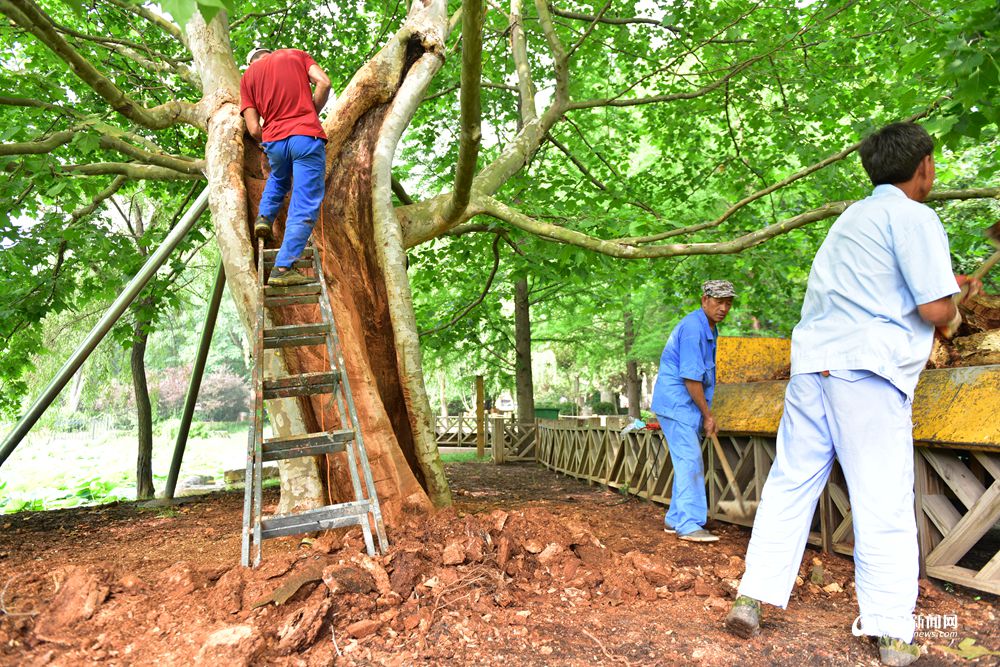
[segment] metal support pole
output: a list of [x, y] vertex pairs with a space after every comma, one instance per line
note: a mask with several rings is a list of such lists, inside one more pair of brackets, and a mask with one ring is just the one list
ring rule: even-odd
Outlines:
[[0, 467], [13, 451], [72, 377], [163, 264], [206, 209], [208, 205], [208, 188], [205, 188], [173, 229], [105, 313], [73, 354], [65, 363], [50, 383], [17, 424], [0, 447]]
[[201, 384], [225, 286], [225, 274], [223, 265], [220, 260], [213, 290], [210, 300], [197, 354], [190, 379], [172, 460], [165, 488], [165, 499], [173, 499], [180, 469]]

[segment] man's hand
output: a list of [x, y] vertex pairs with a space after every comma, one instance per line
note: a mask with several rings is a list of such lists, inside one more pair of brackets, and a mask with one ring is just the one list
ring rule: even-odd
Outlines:
[[709, 411], [709, 414], [703, 417], [703, 428], [706, 436], [717, 436], [718, 432], [718, 426], [713, 416]]
[[941, 336], [947, 340], [951, 340], [962, 324], [962, 316], [956, 308], [954, 316], [947, 324], [937, 326], [937, 331]]
[[243, 111], [243, 115], [248, 133], [259, 143], [262, 141], [262, 129], [260, 121], [260, 115], [256, 109], [252, 107], [249, 107]]
[[317, 114], [321, 112], [328, 100], [331, 88], [330, 82], [324, 71], [318, 65], [312, 64], [307, 73], [311, 83], [315, 85], [312, 97], [315, 109]]
[[962, 296], [958, 303], [965, 303], [970, 299], [978, 295], [982, 292], [983, 284], [980, 279], [961, 274], [955, 276], [958, 285], [961, 291]]

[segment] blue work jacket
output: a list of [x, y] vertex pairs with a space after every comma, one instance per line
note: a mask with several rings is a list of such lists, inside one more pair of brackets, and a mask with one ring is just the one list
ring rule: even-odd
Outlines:
[[656, 414], [695, 428], [700, 428], [702, 421], [701, 412], [691, 398], [684, 383], [685, 379], [702, 382], [707, 403], [711, 406], [716, 380], [716, 333], [712, 328], [704, 311], [699, 308], [683, 318], [673, 330], [662, 353], [657, 377], [653, 392], [651, 409]]

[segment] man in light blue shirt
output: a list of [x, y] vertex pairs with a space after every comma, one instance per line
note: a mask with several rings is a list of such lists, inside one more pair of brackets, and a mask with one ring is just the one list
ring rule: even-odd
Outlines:
[[732, 283], [721, 280], [708, 280], [702, 286], [701, 307], [684, 317], [671, 333], [662, 354], [651, 407], [657, 416], [667, 443], [673, 469], [673, 483], [670, 506], [665, 518], [665, 530], [669, 533], [676, 533], [680, 539], [699, 542], [714, 542], [719, 538], [703, 528], [707, 518], [707, 504], [699, 430], [703, 428], [707, 435], [717, 434], [717, 426], [711, 410], [715, 379], [717, 325], [728, 315], [735, 295]]
[[758, 632], [761, 602], [785, 608], [796, 578], [818, 499], [837, 456], [849, 487], [855, 541], [855, 581], [860, 613], [853, 632], [879, 638], [880, 656], [884, 664], [907, 665], [919, 656], [919, 647], [912, 644], [918, 572], [918, 551], [913, 499], [913, 460], [911, 403], [917, 380], [930, 354], [935, 326], [950, 337], [962, 321], [951, 296], [960, 290], [951, 271], [948, 241], [937, 215], [923, 204], [934, 182], [933, 139], [914, 123], [895, 123], [866, 138], [859, 149], [863, 165], [875, 188], [871, 196], [850, 206], [832, 226], [812, 265], [800, 321], [792, 333], [792, 368], [777, 438], [777, 453], [762, 494], [746, 556], [746, 571], [725, 626], [744, 638]]

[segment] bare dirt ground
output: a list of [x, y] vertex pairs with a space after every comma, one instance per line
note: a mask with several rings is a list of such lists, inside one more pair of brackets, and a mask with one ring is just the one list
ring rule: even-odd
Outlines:
[[[869, 641], [851, 636], [850, 627], [857, 612], [851, 559], [808, 550], [788, 611], [767, 608], [761, 635], [746, 643], [720, 630], [742, 568], [749, 531], [730, 525], [713, 526], [723, 539], [712, 546], [687, 543], [661, 532], [662, 508], [560, 476], [535, 466], [464, 463], [447, 466], [456, 494], [455, 507], [429, 518], [417, 518], [389, 532], [390, 554], [373, 560], [365, 556], [358, 529], [306, 540], [282, 539], [265, 542], [263, 566], [251, 572], [238, 566], [242, 493], [221, 493], [172, 508], [144, 509], [132, 504], [0, 516], [0, 665], [158, 664], [277, 665], [548, 664], [877, 665], [877, 651]], [[997, 598], [922, 581], [917, 613], [930, 617], [955, 616], [958, 625], [921, 639], [927, 653], [920, 665], [970, 663], [947, 651], [965, 641], [966, 655], [999, 648]], [[997, 665], [997, 655], [984, 655], [973, 662]]]

